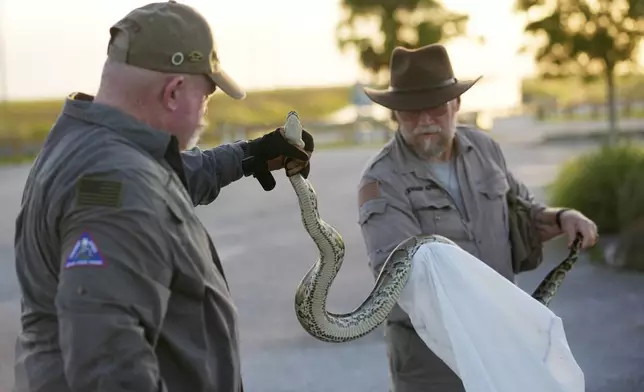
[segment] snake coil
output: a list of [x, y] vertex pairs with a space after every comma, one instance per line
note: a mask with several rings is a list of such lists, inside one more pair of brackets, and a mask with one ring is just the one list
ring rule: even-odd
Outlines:
[[[318, 211], [317, 196], [310, 181], [297, 174], [288, 177], [298, 199], [303, 226], [319, 250], [319, 257], [303, 278], [297, 287], [295, 298], [295, 313], [300, 324], [310, 335], [322, 341], [331, 342], [346, 342], [357, 339], [371, 332], [387, 319], [408, 279], [412, 260], [418, 249], [427, 243], [438, 242], [457, 246], [454, 242], [440, 235], [421, 235], [408, 238], [401, 242], [391, 253], [386, 260], [369, 295], [356, 309], [348, 313], [340, 314], [331, 313], [326, 310], [326, 302], [329, 290], [343, 262], [345, 251], [345, 245], [341, 236], [334, 227], [322, 220]], [[546, 306], [554, 296], [566, 275], [577, 261], [580, 243], [580, 237], [574, 242], [568, 257], [550, 271], [533, 292], [532, 297]], [[292, 111], [288, 113], [284, 129], [286, 138], [295, 145], [303, 147], [304, 143], [301, 139], [302, 127], [296, 112]]]

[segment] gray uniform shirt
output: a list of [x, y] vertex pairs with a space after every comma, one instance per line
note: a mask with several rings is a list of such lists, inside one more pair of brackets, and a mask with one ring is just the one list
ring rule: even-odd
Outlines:
[[[499, 145], [483, 131], [459, 126], [456, 133], [455, 142], [454, 173], [457, 184], [448, 189], [445, 179], [449, 179], [449, 174], [437, 172], [431, 165], [417, 158], [406, 145], [399, 132], [364, 168], [359, 187], [359, 221], [373, 274], [377, 276], [384, 262], [395, 246], [408, 237], [421, 234], [437, 234], [450, 238], [466, 251], [483, 261], [509, 280], [515, 280], [512, 269], [509, 233], [508, 210], [505, 196], [511, 185], [521, 195], [531, 202], [534, 213], [544, 206], [536, 202], [526, 186], [516, 179], [508, 169]], [[397, 305], [390, 316], [390, 321], [401, 322], [411, 326], [407, 315]]]
[[241, 387], [237, 316], [215, 249], [206, 231], [195, 214], [194, 206], [209, 203], [216, 198], [221, 188], [242, 177], [242, 149], [238, 142], [205, 151], [197, 149], [180, 154], [176, 139], [163, 132], [157, 131], [114, 109], [91, 102], [91, 96], [80, 95], [66, 101], [62, 114], [50, 133], [27, 179], [15, 236], [16, 269], [22, 293], [22, 328], [16, 346], [16, 391], [44, 392], [91, 391], [214, 391], [239, 392]]

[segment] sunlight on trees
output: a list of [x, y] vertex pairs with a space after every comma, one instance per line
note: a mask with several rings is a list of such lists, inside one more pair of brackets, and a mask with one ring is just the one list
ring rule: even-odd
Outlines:
[[615, 144], [618, 135], [615, 75], [621, 73], [635, 73], [637, 69], [637, 61], [638, 49], [644, 35], [644, 0], [516, 0], [515, 11], [526, 14], [528, 21], [524, 31], [534, 38], [533, 42], [525, 46], [523, 50], [536, 49], [535, 58], [540, 74], [544, 77], [553, 78], [574, 76], [587, 81], [600, 77], [605, 81], [609, 124], [609, 144]]
[[434, 43], [442, 43], [465, 34], [468, 15], [453, 12], [445, 8], [439, 1], [431, 0], [341, 0], [344, 16], [338, 26], [337, 35], [339, 48], [344, 51], [355, 50], [364, 69], [370, 74], [375, 84], [385, 83], [388, 78], [390, 56], [395, 46], [416, 47]]

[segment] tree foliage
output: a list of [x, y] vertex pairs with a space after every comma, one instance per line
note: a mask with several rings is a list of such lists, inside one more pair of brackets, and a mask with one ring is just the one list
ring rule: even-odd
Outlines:
[[527, 15], [529, 19], [524, 32], [541, 39], [535, 54], [535, 59], [541, 75], [548, 77], [580, 76], [586, 80], [602, 77], [606, 82], [609, 110], [609, 119], [612, 130], [616, 130], [614, 75], [620, 68], [632, 71], [637, 65], [636, 60], [638, 47], [644, 34], [644, 0], [516, 0], [515, 9]]
[[377, 77], [388, 70], [391, 53], [396, 46], [415, 47], [445, 41], [464, 34], [469, 15], [453, 12], [447, 9], [438, 0], [342, 0], [341, 4], [345, 15], [338, 27], [338, 43], [341, 50], [354, 49], [358, 52], [359, 60], [363, 67], [373, 75]]
[[628, 65], [634, 65], [638, 45], [644, 33], [644, 2], [640, 0], [517, 0], [516, 6], [519, 11], [545, 15], [539, 18], [531, 18], [524, 30], [533, 35], [540, 35], [546, 39], [540, 46], [535, 57], [541, 67], [541, 71], [547, 76], [559, 76], [582, 75], [588, 77], [603, 76], [607, 69], [613, 70], [621, 63]]

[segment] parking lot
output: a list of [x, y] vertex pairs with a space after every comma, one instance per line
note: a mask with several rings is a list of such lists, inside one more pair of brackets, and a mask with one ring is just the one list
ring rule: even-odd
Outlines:
[[[265, 193], [254, 179], [243, 179], [225, 189], [212, 206], [199, 207], [198, 213], [214, 240], [223, 261], [240, 316], [245, 390], [249, 392], [292, 392], [299, 391], [386, 392], [388, 384], [385, 350], [380, 329], [359, 341], [340, 345], [318, 342], [304, 332], [295, 318], [293, 304], [295, 289], [301, 278], [316, 259], [317, 250], [303, 229], [295, 195], [284, 175], [277, 175], [278, 184], [274, 191]], [[644, 277], [593, 266], [583, 259], [569, 275], [550, 307], [563, 319], [571, 348], [586, 376], [588, 392], [644, 392]], [[310, 178], [317, 192], [321, 216], [342, 234], [347, 247], [345, 261], [331, 292], [328, 306], [335, 311], [348, 311], [358, 305], [371, 289], [372, 282], [356, 217], [356, 185], [361, 169], [375, 150], [351, 149], [320, 151], [315, 154]], [[28, 166], [0, 168], [0, 206], [0, 320], [0, 392], [9, 392], [13, 381], [13, 345], [19, 322], [19, 294], [13, 267], [13, 230]], [[538, 147], [509, 145], [504, 147], [508, 162], [518, 176], [540, 195], [542, 186], [551, 179], [558, 164], [588, 147]], [[554, 242], [547, 247], [548, 262], [540, 269], [520, 277], [520, 285], [529, 292], [554, 263], [564, 258], [562, 243]]]

